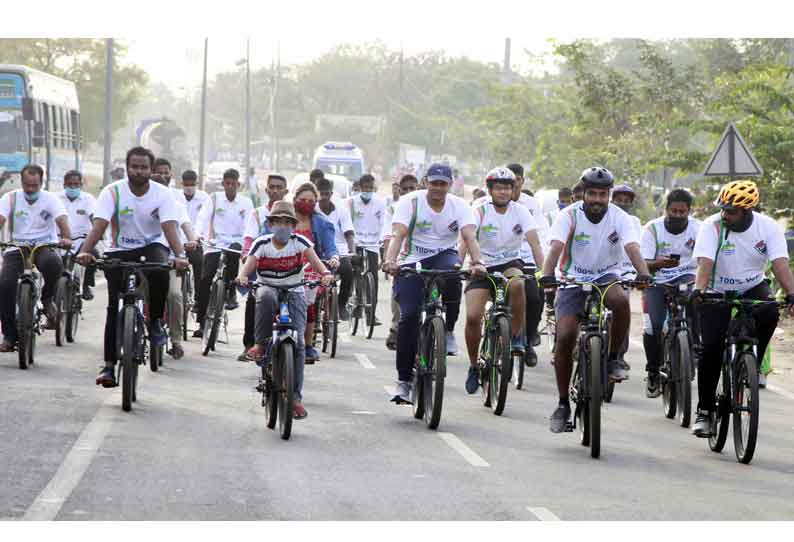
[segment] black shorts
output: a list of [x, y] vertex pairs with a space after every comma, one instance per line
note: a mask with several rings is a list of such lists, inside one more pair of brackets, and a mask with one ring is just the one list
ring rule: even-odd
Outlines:
[[[504, 264], [488, 267], [486, 269], [490, 274], [497, 272], [504, 274], [507, 274], [507, 269], [516, 269], [519, 273], [523, 273], [523, 268], [524, 264], [520, 259], [516, 259]], [[493, 290], [491, 281], [486, 277], [470, 280], [466, 286], [464, 292], [474, 289], [482, 289]]]

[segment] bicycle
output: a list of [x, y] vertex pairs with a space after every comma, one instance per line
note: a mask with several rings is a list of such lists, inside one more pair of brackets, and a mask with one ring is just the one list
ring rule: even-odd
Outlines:
[[277, 291], [279, 311], [276, 317], [268, 358], [261, 363], [261, 374], [258, 388], [262, 394], [261, 404], [266, 410], [266, 424], [269, 429], [273, 429], [278, 425], [280, 437], [284, 440], [290, 439], [293, 417], [295, 378], [295, 361], [297, 357], [298, 333], [289, 314], [288, 292], [297, 286], [313, 288], [320, 285], [321, 281], [304, 281], [285, 287], [251, 283], [250, 288], [253, 293], [260, 286], [267, 286]]
[[23, 370], [34, 364], [35, 359], [36, 337], [42, 333], [41, 318], [45, 312], [41, 300], [41, 293], [43, 286], [43, 278], [36, 268], [34, 262], [36, 253], [39, 249], [59, 247], [57, 243], [51, 243], [32, 245], [10, 242], [0, 242], [0, 249], [17, 248], [20, 252], [23, 261], [24, 269], [17, 283], [16, 310], [16, 322], [18, 337], [18, 358], [19, 368]]
[[188, 341], [188, 322], [194, 307], [194, 286], [192, 270], [191, 266], [188, 266], [187, 268], [177, 273], [181, 280], [182, 310], [182, 341]]
[[325, 353], [330, 345], [331, 349], [330, 354], [330, 358], [335, 358], [337, 349], [338, 337], [339, 316], [338, 309], [338, 284], [339, 276], [335, 273], [333, 282], [327, 287], [320, 289], [317, 296], [315, 303], [317, 319], [320, 323], [320, 326], [315, 326], [314, 340], [316, 345], [316, 341], [318, 333], [322, 335], [322, 352]]
[[666, 417], [671, 420], [678, 415], [681, 427], [689, 427], [691, 420], [691, 408], [692, 382], [695, 376], [695, 369], [692, 357], [692, 349], [694, 338], [690, 328], [685, 306], [688, 300], [691, 282], [676, 284], [661, 284], [665, 290], [665, 300], [668, 315], [663, 332], [662, 343], [663, 361], [659, 371], [659, 384], [662, 388], [663, 410]]
[[152, 343], [146, 323], [143, 291], [145, 282], [144, 270], [171, 270], [171, 265], [162, 263], [138, 262], [127, 262], [115, 259], [96, 259], [92, 266], [105, 271], [120, 269], [122, 274], [121, 282], [123, 289], [120, 295], [117, 322], [116, 345], [118, 380], [122, 386], [122, 410], [129, 412], [137, 398], [137, 389], [138, 365], [146, 363], [147, 353], [153, 370], [158, 362], [151, 354], [159, 350], [162, 355], [162, 346], [158, 347]]
[[572, 432], [578, 425], [581, 433], [581, 444], [590, 448], [590, 456], [597, 459], [600, 455], [601, 441], [601, 407], [606, 395], [608, 382], [606, 361], [609, 351], [610, 312], [606, 309], [604, 301], [607, 291], [614, 286], [643, 287], [647, 284], [630, 280], [618, 280], [605, 284], [564, 279], [551, 284], [555, 286], [578, 287], [586, 294], [585, 309], [579, 314], [580, 332], [574, 352], [575, 364], [570, 392], [570, 398], [575, 404], [573, 421], [567, 425], [566, 432]]
[[440, 282], [446, 278], [468, 278], [468, 271], [454, 270], [437, 270], [421, 269], [418, 264], [416, 268], [406, 267], [400, 269], [398, 275], [404, 276], [417, 275], [422, 279], [424, 286], [422, 306], [420, 310], [420, 324], [417, 353], [413, 373], [412, 408], [414, 419], [423, 419], [429, 429], [437, 429], [441, 419], [444, 391], [444, 382], [446, 375], [446, 338], [445, 323], [443, 315], [444, 309], [440, 293]]
[[736, 291], [724, 293], [709, 292], [703, 293], [703, 303], [727, 306], [731, 308], [731, 318], [726, 336], [726, 347], [724, 351], [715, 400], [716, 408], [711, 415], [711, 435], [708, 439], [710, 449], [718, 453], [722, 451], [726, 442], [730, 417], [733, 416], [733, 431], [734, 449], [737, 460], [744, 464], [749, 464], [753, 457], [757, 441], [759, 417], [759, 388], [758, 383], [759, 365], [757, 357], [757, 348], [758, 342], [755, 331], [755, 323], [752, 313], [753, 309], [763, 305], [785, 306], [785, 304], [774, 300], [755, 300], [739, 299]]
[[[515, 383], [515, 388], [519, 390], [523, 388], [523, 382], [525, 367], [529, 365], [529, 353], [527, 348], [521, 358], [517, 363], [513, 362], [513, 376]], [[533, 265], [525, 265], [523, 269], [525, 283], [530, 280], [536, 280], [535, 274], [538, 269]], [[548, 324], [544, 328], [538, 330], [535, 345], [540, 344], [540, 336], [548, 332]], [[523, 328], [525, 344], [529, 344], [526, 321]], [[525, 304], [529, 302], [526, 296], [528, 290], [525, 285]]]
[[222, 325], [226, 336], [226, 343], [228, 343], [228, 316], [226, 312], [226, 303], [227, 293], [232, 286], [231, 282], [226, 281], [224, 277], [227, 263], [226, 258], [228, 254], [241, 256], [241, 251], [229, 248], [223, 248], [210, 245], [208, 246], [219, 249], [221, 253], [217, 270], [211, 286], [205, 319], [203, 326], [202, 344], [203, 348], [202, 355], [207, 356], [210, 351], [214, 351], [221, 325]]
[[372, 337], [374, 331], [377, 290], [376, 292], [374, 271], [369, 268], [369, 261], [365, 249], [356, 246], [356, 257], [353, 258], [354, 266], [353, 294], [348, 302], [349, 313], [353, 319], [351, 335], [355, 336], [360, 322], [363, 318], [368, 329], [367, 340]]
[[[79, 324], [82, 317], [82, 306], [81, 287], [84, 275], [84, 268], [73, 261], [76, 253], [70, 249], [63, 252], [62, 257], [64, 270], [56, 285], [55, 304], [57, 309], [57, 313], [55, 325], [56, 345], [60, 347], [67, 343], [73, 343], [76, 337]], [[74, 241], [86, 238], [86, 234], [70, 239]]]

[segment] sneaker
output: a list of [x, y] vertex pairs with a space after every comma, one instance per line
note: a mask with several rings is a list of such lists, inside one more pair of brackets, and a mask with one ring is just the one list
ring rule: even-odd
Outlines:
[[622, 353], [619, 358], [619, 361], [622, 368], [626, 371], [630, 371], [631, 367], [628, 362], [624, 360]]
[[567, 427], [570, 422], [571, 412], [571, 408], [569, 403], [560, 403], [553, 413], [550, 419], [550, 431], [554, 433], [560, 433], [566, 431]]
[[339, 309], [339, 319], [342, 321], [346, 321], [350, 320], [350, 314], [346, 306], [340, 306]]
[[99, 373], [96, 379], [96, 385], [101, 385], [105, 388], [111, 388], [117, 386], [114, 367], [109, 366], [105, 366]]
[[0, 346], [0, 353], [4, 353], [13, 352], [16, 350], [16, 343], [7, 341], [4, 340]]
[[230, 288], [227, 292], [225, 307], [227, 311], [236, 310], [239, 306], [237, 298], [237, 293], [234, 288]]
[[457, 347], [455, 340], [454, 333], [452, 332], [446, 332], [446, 343], [447, 355], [456, 356], [458, 352]]
[[538, 357], [535, 351], [533, 346], [527, 346], [524, 354], [524, 358], [525, 364], [529, 367], [533, 367], [537, 366], [538, 361]]
[[319, 354], [315, 348], [311, 346], [306, 346], [305, 351], [305, 363], [309, 364], [313, 364], [314, 362], [319, 360]]
[[759, 372], [759, 376], [758, 381], [759, 388], [764, 389], [767, 387], [767, 378], [765, 374]]
[[515, 353], [524, 353], [525, 349], [523, 337], [519, 336], [513, 336], [511, 342], [511, 351]]
[[268, 350], [265, 346], [259, 345], [254, 345], [254, 346], [245, 351], [243, 356], [245, 360], [238, 358], [238, 360], [247, 362], [252, 361], [256, 362], [260, 366], [268, 354]]
[[150, 328], [150, 339], [154, 344], [158, 346], [165, 345], [167, 341], [167, 337], [161, 321], [158, 319], [151, 323]]
[[172, 358], [176, 360], [180, 359], [184, 356], [184, 352], [183, 348], [180, 343], [176, 342], [172, 342], [172, 347], [169, 353]]
[[411, 398], [412, 386], [412, 382], [402, 381], [397, 381], [395, 389], [395, 394], [391, 401], [399, 404], [412, 404]]
[[246, 347], [245, 346], [242, 352], [236, 359], [241, 362], [247, 362], [252, 360], [246, 356], [248, 356], [248, 348]]
[[396, 349], [397, 342], [396, 337], [396, 331], [392, 329], [393, 330], [390, 330], [389, 334], [386, 340], [386, 347], [388, 350], [395, 351]]
[[608, 375], [610, 380], [614, 382], [621, 382], [629, 378], [628, 374], [626, 370], [623, 366], [619, 359], [610, 359], [607, 364], [608, 370]]
[[44, 329], [51, 330], [56, 329], [57, 317], [57, 308], [54, 303], [50, 302], [45, 309], [45, 318]]
[[297, 401], [293, 403], [293, 419], [300, 420], [305, 418], [309, 415], [306, 410], [300, 402]]
[[193, 332], [192, 337], [195, 338], [203, 338], [203, 329], [200, 327]]
[[93, 300], [94, 296], [93, 292], [91, 287], [87, 286], [86, 285], [83, 289], [82, 295], [82, 299], [86, 301], [90, 301]]
[[703, 438], [708, 438], [712, 436], [712, 420], [711, 413], [698, 409], [692, 432], [696, 437]]
[[465, 385], [465, 388], [468, 394], [475, 394], [479, 386], [479, 372], [477, 367], [473, 367], [469, 366], [468, 373]]
[[646, 398], [655, 398], [661, 396], [660, 375], [657, 373], [650, 373], [649, 371], [647, 379]]

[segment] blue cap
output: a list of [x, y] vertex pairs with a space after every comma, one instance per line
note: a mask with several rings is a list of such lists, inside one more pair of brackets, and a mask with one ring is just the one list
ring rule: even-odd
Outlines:
[[629, 186], [625, 184], [624, 184], [616, 186], [612, 190], [612, 194], [619, 193], [625, 193], [630, 194], [633, 196], [635, 195], [635, 191]]
[[452, 171], [450, 167], [443, 164], [435, 163], [431, 164], [426, 173], [428, 182], [433, 181], [445, 181], [452, 184]]

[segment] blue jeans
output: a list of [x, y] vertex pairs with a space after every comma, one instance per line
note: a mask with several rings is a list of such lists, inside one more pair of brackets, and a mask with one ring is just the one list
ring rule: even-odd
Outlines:
[[[297, 337], [297, 343], [295, 353], [295, 393], [298, 400], [302, 400], [302, 391], [304, 376], [305, 352], [304, 337], [307, 315], [307, 306], [304, 292], [288, 292], [288, 307]], [[259, 286], [256, 291], [255, 330], [255, 340], [258, 345], [266, 345], [272, 338], [274, 317], [279, 311], [277, 290], [266, 286]]]
[[[422, 278], [412, 275], [410, 276], [397, 276], [394, 282], [393, 293], [400, 307], [400, 317], [397, 330], [396, 364], [399, 381], [412, 381], [414, 361], [417, 353], [417, 340], [419, 333], [419, 317], [424, 294], [424, 284]], [[460, 279], [446, 279], [441, 288], [441, 295], [446, 311], [446, 331], [451, 332], [454, 328], [459, 315], [462, 289]], [[457, 251], [453, 250], [448, 250], [420, 261], [423, 269], [451, 270], [460, 263]]]

